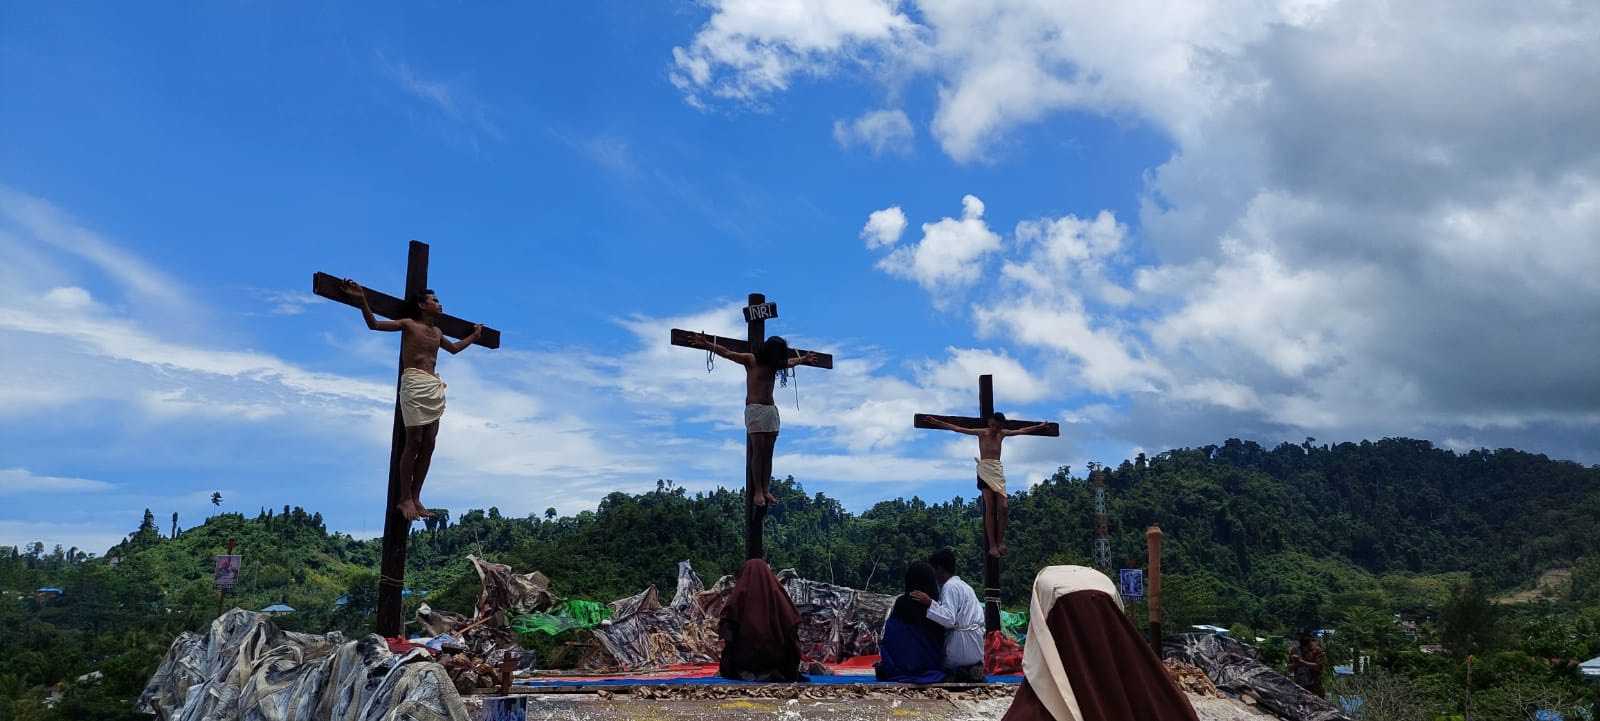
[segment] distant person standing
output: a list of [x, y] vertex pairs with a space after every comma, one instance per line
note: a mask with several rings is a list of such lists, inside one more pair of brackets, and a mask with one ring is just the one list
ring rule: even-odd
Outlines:
[[1297, 646], [1291, 651], [1289, 658], [1289, 668], [1291, 676], [1297, 684], [1319, 697], [1326, 697], [1323, 681], [1323, 671], [1326, 659], [1325, 653], [1311, 632], [1302, 630], [1299, 634]]

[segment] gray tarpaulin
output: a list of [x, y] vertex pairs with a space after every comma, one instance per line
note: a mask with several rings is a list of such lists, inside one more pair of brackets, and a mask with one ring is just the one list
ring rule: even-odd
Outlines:
[[518, 575], [507, 565], [486, 561], [470, 554], [468, 558], [480, 579], [481, 589], [476, 605], [475, 618], [496, 615], [495, 625], [506, 626], [509, 622], [509, 617], [545, 611], [552, 607], [556, 599], [549, 591], [550, 580], [538, 571]]
[[894, 597], [801, 578], [794, 569], [786, 569], [777, 576], [802, 617], [800, 636], [802, 655], [809, 661], [834, 663], [856, 656], [877, 654], [883, 625], [893, 603]]
[[1162, 655], [1200, 668], [1219, 689], [1236, 695], [1248, 694], [1257, 699], [1260, 706], [1287, 721], [1351, 721], [1334, 704], [1307, 691], [1282, 674], [1261, 663], [1252, 647], [1236, 640], [1215, 634], [1192, 633], [1169, 636], [1164, 641]]
[[176, 639], [140, 697], [139, 709], [168, 721], [468, 721], [460, 698], [443, 668], [417, 652], [403, 657], [390, 653], [381, 636], [373, 635], [347, 642], [339, 632], [317, 635], [281, 631], [263, 614], [234, 609], [215, 620], [205, 635], [185, 632]]
[[[653, 584], [639, 594], [612, 602], [615, 613], [611, 622], [592, 631], [604, 651], [586, 658], [588, 670], [631, 671], [688, 663], [715, 663], [720, 657], [722, 643], [716, 632], [717, 622], [734, 582], [731, 576], [722, 577], [709, 591], [687, 561], [678, 563], [678, 579], [673, 600], [663, 607]], [[800, 636], [802, 652], [808, 661], [836, 662], [850, 657], [877, 653], [877, 643], [893, 597], [802, 579], [793, 569], [786, 569], [777, 575], [802, 617]]]

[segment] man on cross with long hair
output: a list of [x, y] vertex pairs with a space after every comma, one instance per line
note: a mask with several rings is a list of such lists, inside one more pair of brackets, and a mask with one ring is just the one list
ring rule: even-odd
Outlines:
[[777, 499], [770, 493], [773, 454], [780, 429], [779, 413], [774, 398], [774, 387], [780, 373], [786, 374], [795, 366], [816, 360], [816, 354], [809, 352], [791, 357], [790, 347], [785, 339], [779, 336], [770, 336], [751, 353], [731, 351], [717, 343], [714, 336], [700, 334], [694, 338], [694, 347], [704, 349], [745, 367], [747, 390], [744, 421], [747, 432], [747, 493], [753, 505], [763, 509], [776, 503]]

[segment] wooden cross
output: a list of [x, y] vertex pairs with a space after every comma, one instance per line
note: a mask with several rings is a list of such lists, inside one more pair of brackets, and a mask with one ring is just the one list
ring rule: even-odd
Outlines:
[[[714, 336], [710, 336], [718, 345], [733, 352], [754, 353], [766, 339], [765, 320], [777, 318], [777, 304], [767, 302], [764, 294], [752, 293], [748, 297], [748, 306], [743, 310], [747, 324], [747, 339], [743, 340]], [[746, 559], [765, 558], [762, 531], [767, 506], [755, 506], [748, 491], [745, 498], [746, 540]], [[791, 348], [791, 357], [800, 357], [810, 353], [815, 358], [802, 364], [825, 369], [833, 369], [833, 360], [830, 354]], [[697, 332], [671, 328], [671, 345], [695, 348], [695, 340], [702, 335]], [[747, 453], [746, 474], [746, 490], [754, 488], [750, 461]]]
[[[928, 421], [935, 419], [968, 429], [988, 428], [989, 420], [994, 412], [992, 375], [979, 375], [979, 397], [980, 411], [978, 417], [949, 416], [926, 414], [914, 414], [914, 428], [945, 430]], [[987, 632], [1001, 629], [999, 604], [1000, 568], [999, 558], [988, 553], [986, 534], [980, 534], [982, 556], [985, 560], [984, 577], [985, 622]], [[1058, 423], [1048, 422], [1043, 427], [1024, 434], [1029, 435], [1055, 437], [1060, 435]], [[1019, 430], [1036, 425], [1040, 422], [1009, 419], [1004, 422], [1004, 429]], [[979, 504], [983, 502], [980, 493]]]
[[[402, 355], [397, 373], [397, 387], [378, 593], [377, 630], [380, 635], [390, 637], [402, 635], [404, 624], [401, 603], [408, 542], [411, 522], [396, 508], [405, 497], [405, 478], [400, 469], [400, 459], [406, 437], [398, 398], [398, 375], [405, 370]], [[429, 245], [412, 239], [409, 246], [404, 298], [396, 298], [363, 286], [369, 307], [375, 315], [394, 320], [412, 317], [411, 305], [406, 299], [415, 298], [427, 288]], [[341, 278], [318, 272], [313, 275], [312, 293], [359, 309], [361, 302], [346, 295]], [[475, 323], [441, 313], [434, 321], [443, 334], [459, 339], [471, 334]], [[492, 349], [500, 346], [500, 332], [485, 326], [475, 344]]]

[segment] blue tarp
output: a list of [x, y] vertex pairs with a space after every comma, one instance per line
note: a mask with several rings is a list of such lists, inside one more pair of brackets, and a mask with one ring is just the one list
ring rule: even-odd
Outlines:
[[[516, 681], [514, 685], [535, 688], [643, 686], [709, 686], [770, 684], [766, 682], [732, 680], [720, 677], [699, 677], [662, 679], [605, 677], [591, 680], [577, 681], [569, 679], [551, 680], [525, 679]], [[858, 684], [889, 687], [915, 686], [911, 684], [884, 683], [875, 681], [871, 676], [841, 675], [816, 675], [805, 677], [808, 683], [814, 685], [849, 685]], [[1020, 675], [988, 677], [987, 682], [1001, 684], [1020, 684], [1024, 677]]]

